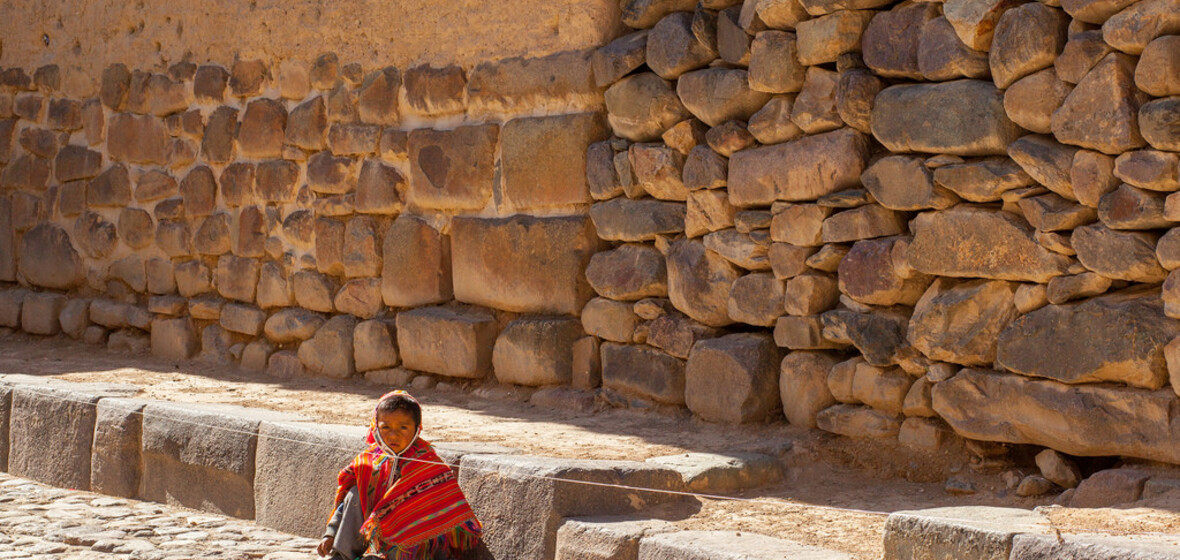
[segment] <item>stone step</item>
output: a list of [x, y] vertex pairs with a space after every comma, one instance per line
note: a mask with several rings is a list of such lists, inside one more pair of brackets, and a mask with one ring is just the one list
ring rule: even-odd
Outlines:
[[667, 521], [630, 517], [567, 519], [558, 530], [555, 560], [780, 560], [850, 560], [852, 555], [757, 534], [728, 531], [680, 531]]
[[1021, 509], [980, 506], [969, 506], [894, 512], [886, 522], [884, 540], [884, 560], [1114, 560], [1180, 560], [1180, 535], [1145, 535], [1119, 536], [1096, 534], [1056, 533], [1045, 516], [1040, 513]]

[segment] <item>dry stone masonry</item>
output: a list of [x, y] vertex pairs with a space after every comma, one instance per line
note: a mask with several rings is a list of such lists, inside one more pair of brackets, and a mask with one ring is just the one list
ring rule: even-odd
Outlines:
[[0, 80], [0, 327], [76, 338], [118, 349], [264, 370], [278, 377], [305, 375], [537, 386], [573, 385], [614, 406], [682, 407], [708, 422], [786, 421], [851, 437], [887, 438], [930, 451], [951, 437], [1042, 446], [1074, 455], [1122, 455], [1180, 464], [1180, 272], [1180, 106], [1180, 7], [1174, 0], [1030, 2], [955, 0], [920, 2], [801, 0], [622, 0], [618, 38], [596, 49], [450, 65], [363, 67], [328, 52], [308, 60], [236, 59], [144, 68], [109, 65], [91, 96], [65, 94], [71, 69], [8, 65]]

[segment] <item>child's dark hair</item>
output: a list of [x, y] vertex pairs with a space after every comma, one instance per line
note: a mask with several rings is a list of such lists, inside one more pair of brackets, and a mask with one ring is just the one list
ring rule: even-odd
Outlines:
[[408, 412], [412, 417], [416, 426], [420, 426], [422, 414], [420, 405], [415, 399], [408, 394], [401, 393], [388, 396], [381, 400], [375, 409], [379, 412], [391, 412], [400, 410]]

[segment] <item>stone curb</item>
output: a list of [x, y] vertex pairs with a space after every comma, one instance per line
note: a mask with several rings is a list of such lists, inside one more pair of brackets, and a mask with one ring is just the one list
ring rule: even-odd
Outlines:
[[1180, 536], [1147, 535], [1115, 536], [1092, 534], [1058, 534], [1054, 532], [1047, 517], [1037, 512], [1019, 509], [981, 506], [969, 506], [894, 512], [886, 522], [884, 538], [885, 549], [884, 560], [1142, 560], [1180, 560]]
[[[0, 454], [0, 466], [15, 474], [50, 484], [175, 505], [255, 520], [259, 525], [307, 537], [319, 537], [329, 512], [339, 471], [363, 446], [364, 427], [318, 424], [295, 415], [228, 405], [165, 402], [131, 398], [138, 390], [129, 385], [77, 383], [25, 375], [0, 375]], [[677, 495], [558, 483], [557, 478], [660, 490], [688, 491], [682, 472], [667, 466], [644, 462], [575, 460], [521, 455], [518, 450], [493, 444], [440, 442], [435, 445], [441, 457], [458, 469], [460, 485], [488, 530], [484, 558], [551, 560], [555, 558], [633, 558], [640, 552], [637, 540], [626, 555], [594, 555], [596, 535], [581, 539], [587, 545], [560, 545], [559, 529], [567, 517], [633, 515], [650, 506], [680, 499]], [[793, 549], [794, 543], [763, 536], [739, 538], [725, 531], [700, 535], [711, 545], [700, 551], [732, 549], [748, 541], [768, 550]], [[651, 543], [646, 558], [665, 560], [732, 556], [686, 555], [671, 544]], [[77, 459], [52, 468], [43, 468], [45, 446], [66, 451]]]

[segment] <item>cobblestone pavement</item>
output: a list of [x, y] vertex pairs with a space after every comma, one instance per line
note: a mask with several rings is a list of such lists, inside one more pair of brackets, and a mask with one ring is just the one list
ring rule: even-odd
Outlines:
[[93, 493], [61, 489], [0, 473], [0, 560], [20, 559], [39, 560], [193, 560], [216, 559], [310, 560], [316, 558], [314, 551], [316, 541], [261, 527], [252, 522], [148, 502], [114, 498]]

